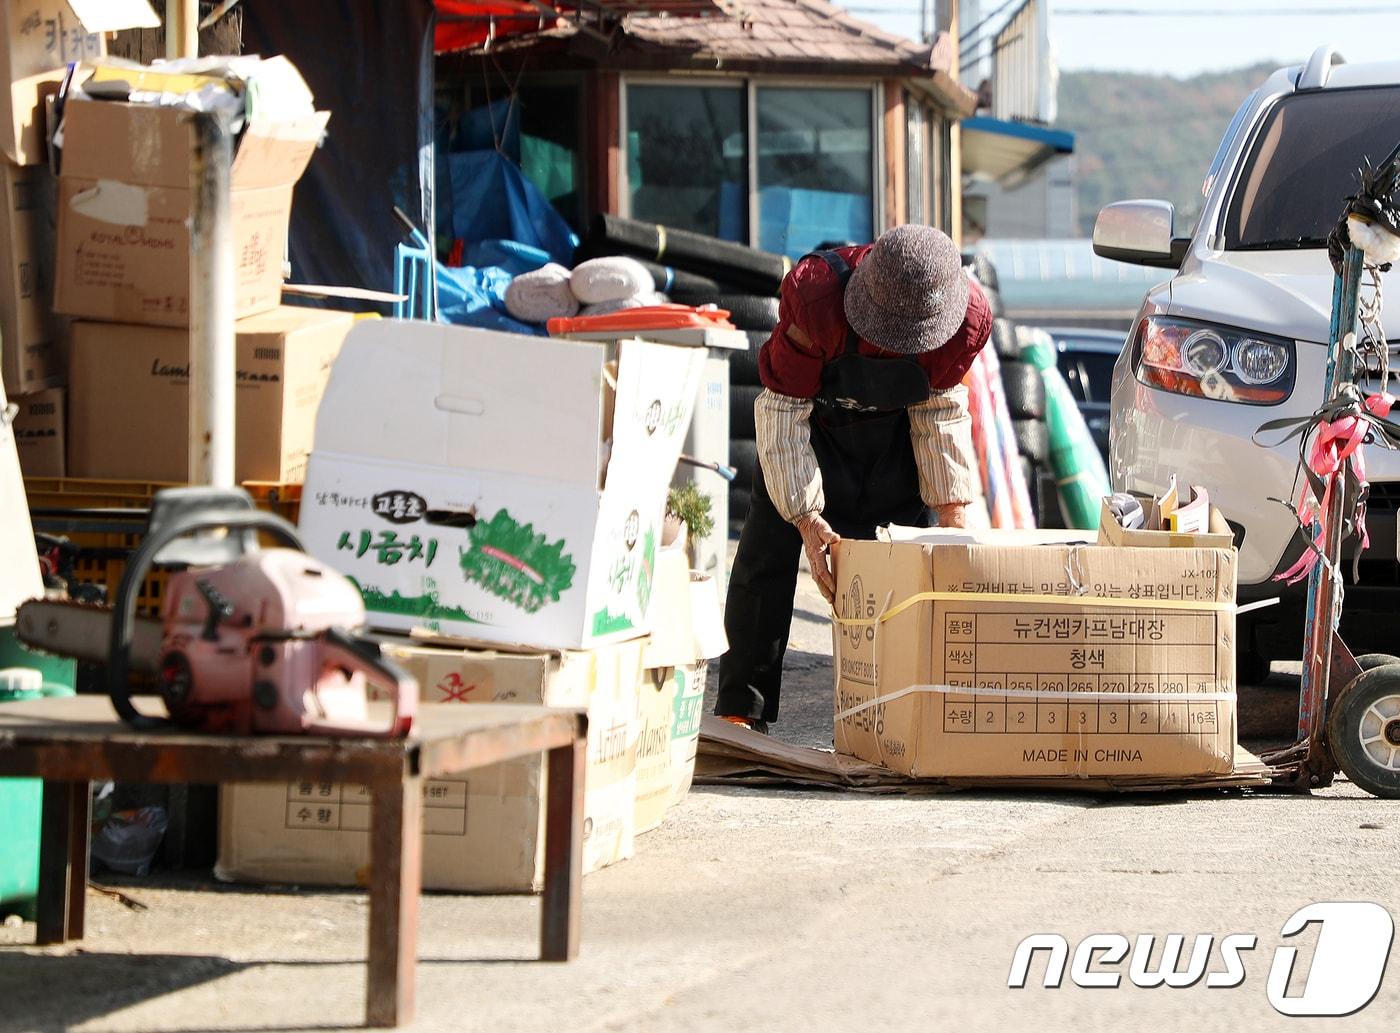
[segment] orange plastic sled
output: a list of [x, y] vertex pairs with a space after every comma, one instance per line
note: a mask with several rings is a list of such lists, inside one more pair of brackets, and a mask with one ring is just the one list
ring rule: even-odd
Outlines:
[[703, 329], [735, 329], [728, 319], [729, 311], [716, 308], [697, 308], [673, 303], [629, 309], [605, 315], [549, 319], [547, 326], [550, 336], [559, 336], [572, 333], [604, 331], [661, 330], [698, 328]]

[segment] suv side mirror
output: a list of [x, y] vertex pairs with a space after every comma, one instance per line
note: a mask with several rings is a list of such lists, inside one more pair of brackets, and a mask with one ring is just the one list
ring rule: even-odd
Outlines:
[[1189, 239], [1174, 237], [1174, 206], [1169, 202], [1158, 200], [1130, 200], [1110, 204], [1101, 210], [1096, 220], [1093, 235], [1093, 248], [1096, 255], [1112, 260], [1153, 267], [1176, 268], [1180, 266]]

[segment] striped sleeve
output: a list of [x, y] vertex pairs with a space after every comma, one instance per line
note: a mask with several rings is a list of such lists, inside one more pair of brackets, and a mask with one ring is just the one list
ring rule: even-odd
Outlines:
[[793, 523], [805, 515], [821, 512], [825, 505], [820, 471], [810, 441], [810, 419], [812, 404], [811, 400], [795, 398], [764, 389], [755, 401], [755, 420], [758, 455], [768, 493], [776, 509], [785, 520]]
[[909, 409], [911, 432], [922, 498], [927, 506], [936, 507], [949, 504], [974, 502], [980, 495], [980, 477], [972, 437], [972, 422], [968, 407], [968, 390], [963, 384], [944, 391], [933, 391], [929, 400]]

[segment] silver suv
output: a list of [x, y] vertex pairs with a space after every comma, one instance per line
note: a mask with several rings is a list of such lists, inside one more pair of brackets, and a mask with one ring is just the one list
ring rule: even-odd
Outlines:
[[[1261, 611], [1240, 625], [1241, 678], [1266, 674], [1268, 660], [1300, 657], [1302, 640], [1301, 587], [1287, 592], [1272, 577], [1292, 564], [1304, 546], [1295, 518], [1273, 498], [1296, 499], [1297, 444], [1262, 449], [1251, 440], [1257, 426], [1276, 417], [1308, 415], [1322, 402], [1334, 276], [1324, 246], [1365, 161], [1379, 164], [1400, 140], [1400, 62], [1347, 65], [1330, 46], [1317, 50], [1304, 66], [1277, 70], [1237, 111], [1207, 174], [1203, 214], [1189, 235], [1177, 237], [1173, 205], [1162, 201], [1124, 201], [1102, 209], [1094, 229], [1094, 249], [1103, 257], [1173, 270], [1171, 277], [1148, 292], [1113, 373], [1110, 469], [1115, 489], [1159, 493], [1174, 473], [1181, 482], [1203, 485], [1234, 527], [1240, 550], [1241, 596], [1246, 599], [1283, 595], [1284, 605]], [[1344, 629], [1353, 648], [1395, 650], [1394, 612], [1400, 608], [1400, 569], [1396, 563], [1396, 511], [1400, 503], [1400, 454], [1368, 449], [1370, 549], [1364, 554], [1359, 583], [1347, 587]], [[1400, 277], [1400, 270], [1385, 277], [1387, 339], [1400, 339]]]

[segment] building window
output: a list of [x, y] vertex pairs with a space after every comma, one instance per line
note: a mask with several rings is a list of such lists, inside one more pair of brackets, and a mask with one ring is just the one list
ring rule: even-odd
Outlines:
[[576, 84], [526, 85], [519, 90], [519, 157], [522, 170], [566, 220], [577, 229], [582, 225], [582, 167], [580, 157], [581, 126], [580, 90]]
[[871, 90], [762, 87], [756, 91], [759, 222], [758, 247], [797, 258], [823, 243], [842, 241], [868, 242], [873, 234], [873, 111]]
[[906, 135], [907, 165], [906, 179], [908, 192], [907, 209], [907, 221], [912, 224], [924, 224], [932, 221], [928, 203], [930, 180], [928, 161], [929, 145], [929, 118], [926, 109], [906, 93], [907, 127]]
[[749, 241], [747, 116], [744, 90], [739, 84], [720, 86], [629, 85], [626, 92], [627, 162], [631, 217], [738, 242]]
[[[796, 258], [826, 242], [871, 240], [874, 225], [875, 141], [874, 94], [870, 88], [835, 89], [791, 86], [757, 86], [736, 78], [715, 84], [634, 82], [626, 85], [624, 114], [629, 213], [634, 218], [750, 244]], [[751, 204], [757, 215], [757, 225], [750, 225]], [[750, 184], [756, 184], [757, 197], [750, 197]], [[752, 124], [748, 104], [753, 97]]]
[[930, 134], [930, 152], [928, 166], [932, 212], [931, 224], [947, 233], [952, 233], [952, 185], [954, 181], [951, 160], [952, 149], [951, 136], [952, 122], [941, 114], [933, 113], [931, 117]]

